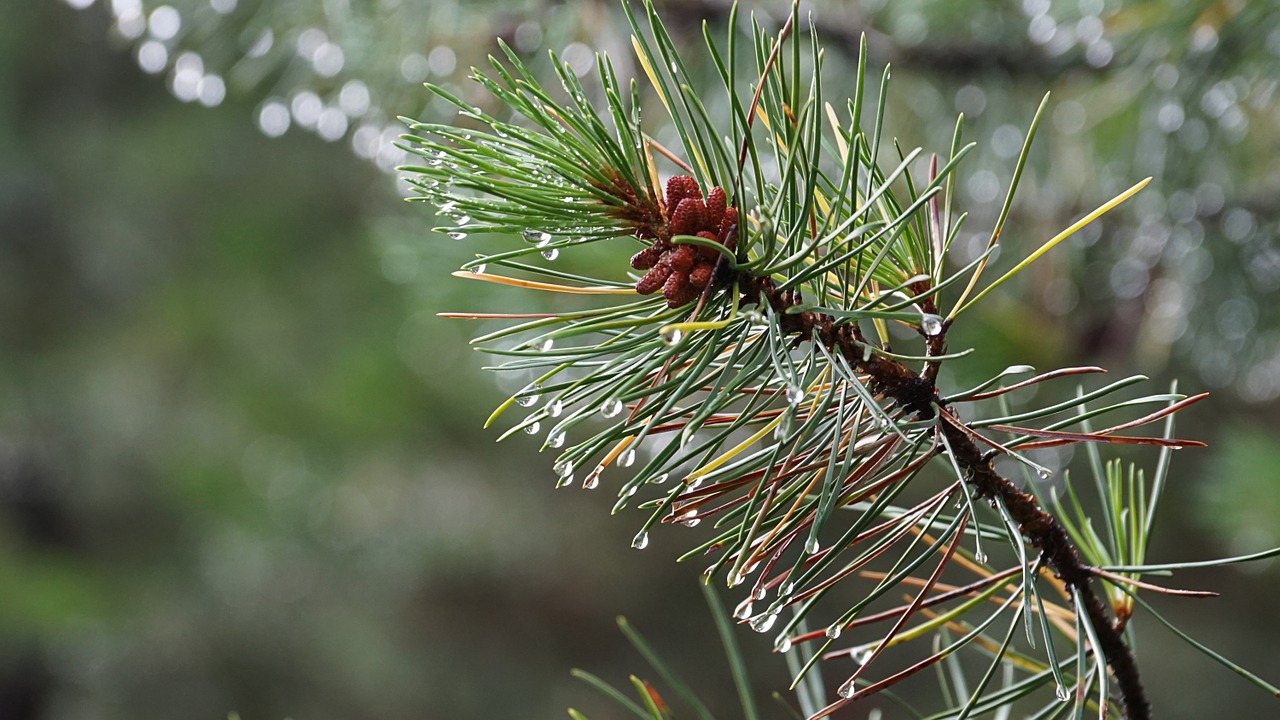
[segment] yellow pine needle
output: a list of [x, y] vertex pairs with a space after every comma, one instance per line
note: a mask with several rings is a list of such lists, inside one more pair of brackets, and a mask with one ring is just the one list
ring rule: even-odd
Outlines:
[[948, 316], [948, 320], [953, 318], [978, 301], [996, 287], [1015, 275], [1055, 246], [1123, 202], [1146, 186], [1153, 179], [1148, 177], [1112, 199], [1067, 228], [1032, 253], [1025, 259], [965, 303], [966, 298], [972, 290], [982, 270], [985, 266], [985, 260], [978, 268], [962, 296]]
[[[656, 74], [637, 37], [633, 35], [631, 39], [633, 48], [652, 86], [657, 93], [669, 116], [674, 117], [670, 103], [657, 80]], [[703, 173], [704, 177], [711, 177], [703, 160], [695, 147], [690, 149], [699, 167]]]
[[733, 448], [689, 474], [685, 480], [686, 484], [705, 476], [732, 459], [749, 447], [763, 438], [780, 424], [785, 416], [785, 413], [779, 413], [776, 417], [757, 432], [743, 441]]
[[836, 112], [830, 102], [826, 102], [824, 105], [826, 116], [831, 126], [838, 148], [841, 162], [847, 165], [849, 148], [847, 142], [844, 137]]
[[452, 276], [468, 279], [478, 280], [516, 287], [570, 294], [607, 295], [635, 295], [635, 288], [590, 287], [578, 287], [535, 281], [519, 279], [496, 275], [466, 271], [455, 271]]

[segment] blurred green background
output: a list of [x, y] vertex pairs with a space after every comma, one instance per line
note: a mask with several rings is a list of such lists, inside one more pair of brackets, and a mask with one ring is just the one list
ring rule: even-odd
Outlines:
[[[549, 460], [524, 436], [498, 446], [480, 424], [505, 393], [465, 344], [474, 327], [435, 318], [437, 312], [503, 305], [450, 274], [468, 248], [433, 235], [430, 210], [400, 201], [394, 116], [436, 117], [418, 82], [457, 84], [503, 37], [545, 71], [546, 47], [579, 64], [605, 49], [629, 72], [626, 24], [612, 2], [190, 0], [163, 5], [135, 0], [39, 0], [10, 7], [0, 28], [0, 718], [308, 718], [559, 718], [571, 704], [600, 719], [619, 714], [567, 673], [577, 665], [618, 682], [645, 667], [614, 627], [614, 615], [628, 615], [723, 715], [733, 717], [732, 687], [690, 567], [673, 563], [691, 531], [660, 531], [643, 554], [628, 547], [640, 515], [608, 516], [608, 496], [554, 490]], [[1215, 394], [1180, 419], [1179, 434], [1209, 441], [1211, 449], [1179, 454], [1150, 559], [1157, 562], [1259, 550], [1280, 543], [1280, 12], [1268, 2], [947, 2], [863, 0], [811, 6], [836, 68], [865, 29], [874, 64], [894, 63], [889, 119], [906, 144], [945, 149], [958, 111], [981, 150], [964, 175], [970, 246], [984, 241], [1033, 110], [1047, 89], [1055, 95], [1004, 241], [1029, 248], [1141, 176], [1156, 180], [1131, 206], [1043, 261], [1033, 277], [988, 304], [954, 343], [981, 348], [965, 379], [1020, 362], [1047, 367], [1093, 362]], [[1215, 601], [1152, 600], [1187, 631], [1274, 682], [1280, 678], [1276, 564], [1182, 574], [1174, 584], [1223, 592]], [[1277, 703], [1144, 622], [1138, 652], [1158, 717], [1277, 717]], [[702, 19], [722, 23], [727, 5], [707, 0], [661, 4], [673, 30], [696, 42]], [[742, 633], [763, 691], [785, 685], [784, 668], [757, 636]], [[849, 76], [828, 70], [834, 95]]]

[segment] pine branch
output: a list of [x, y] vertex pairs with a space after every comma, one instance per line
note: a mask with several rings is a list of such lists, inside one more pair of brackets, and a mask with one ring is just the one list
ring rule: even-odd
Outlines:
[[[490, 423], [517, 406], [528, 412], [502, 435], [547, 433], [543, 448], [557, 451], [557, 487], [572, 485], [578, 468], [587, 468], [583, 489], [603, 487], [602, 476], [650, 456], [620, 482], [614, 512], [635, 502], [652, 512], [632, 543], [642, 549], [657, 524], [715, 525], [713, 536], [681, 559], [713, 557], [705, 577], [723, 577], [731, 588], [755, 579], [733, 616], [758, 632], [771, 632], [784, 609], [793, 611], [774, 641], [777, 653], [808, 641], [793, 684], [813, 690], [815, 662], [849, 654], [862, 663], [818, 717], [942, 662], [972, 643], [995, 659], [968, 700], [957, 695], [952, 713], [988, 712], [1054, 682], [1062, 700], [1074, 682], [1078, 715], [1096, 682], [1102, 711], [1113, 694], [1131, 720], [1151, 716], [1133, 656], [1122, 636], [1135, 604], [1125, 593], [1153, 587], [1139, 579], [1141, 568], [1170, 450], [1200, 444], [1172, 438], [1172, 415], [1204, 397], [1165, 393], [1114, 401], [1111, 396], [1145, 378], [1127, 377], [1060, 402], [1013, 411], [1006, 402], [1011, 390], [1102, 369], [1065, 367], [1007, 386], [1004, 377], [1035, 371], [1018, 365], [969, 390], [944, 393], [938, 386], [940, 366], [965, 355], [947, 350], [947, 333], [961, 315], [1058, 244], [1141, 189], [1142, 181], [1053, 237], [992, 282], [979, 283], [998, 245], [1045, 103], [1032, 121], [1003, 206], [984, 252], [957, 268], [951, 248], [966, 215], [952, 211], [956, 168], [972, 145], [961, 145], [962, 118], [948, 155], [903, 150], [884, 124], [886, 69], [870, 113], [864, 41], [845, 117], [822, 98], [822, 54], [814, 37], [803, 55], [797, 6], [776, 35], [754, 25], [746, 42], [732, 32], [724, 49], [706, 34], [708, 56], [724, 86], [727, 106], [717, 118], [705, 105], [654, 8], [646, 3], [642, 17], [625, 5], [640, 66], [670, 119], [678, 143], [658, 144], [641, 125], [639, 84], [622, 82], [603, 56], [596, 65], [607, 113], [598, 113], [574, 71], [551, 56], [565, 99], [559, 101], [509, 49], [495, 79], [476, 72], [474, 79], [523, 119], [498, 120], [438, 87], [431, 91], [458, 109], [467, 128], [413, 122], [404, 147], [427, 162], [407, 169], [412, 183], [452, 221], [438, 230], [458, 239], [483, 232], [524, 240], [466, 263], [462, 277], [585, 299], [582, 305], [550, 312], [448, 314], [516, 323], [476, 339], [479, 348], [501, 360], [494, 368], [533, 379], [494, 411]], [[1097, 533], [1068, 482], [1068, 506], [1051, 496], [1052, 513], [992, 465], [999, 454], [1048, 475], [1025, 450], [1086, 442], [1105, 527]], [[1143, 474], [1103, 464], [1095, 448], [1109, 443], [1159, 446], [1161, 458], [1149, 502]], [[593, 263], [551, 266], [559, 256], [618, 241], [639, 244], [624, 278]], [[932, 653], [878, 681], [860, 677], [888, 646], [934, 637]], [[896, 503], [935, 457], [955, 477], [904, 507]], [[804, 629], [836, 587], [858, 587], [853, 601], [817, 634]], [[892, 627], [878, 642], [827, 652], [843, 631], [890, 618]], [[990, 567], [981, 544], [1007, 541], [1017, 561], [1005, 571]], [[889, 346], [889, 322], [916, 331], [923, 355]], [[866, 616], [868, 605], [903, 587], [915, 589], [895, 611]], [[1152, 404], [1160, 408], [1092, 431], [1090, 420]], [[956, 407], [978, 401], [994, 401], [1000, 412], [962, 421]], [[1032, 649], [1043, 638], [1043, 653], [1026, 654], [1012, 643], [1020, 617]], [[1113, 620], [1093, 575], [1116, 581]], [[1162, 438], [1116, 434], [1164, 419]], [[1008, 630], [994, 636], [987, 630], [1001, 614], [1014, 616]], [[996, 524], [984, 526], [978, 511], [983, 499], [996, 510]], [[1001, 664], [1010, 672], [1003, 688], [987, 689]], [[1041, 586], [1055, 590], [1071, 607], [1046, 600]], [[679, 171], [661, 182], [659, 164], [670, 161]], [[1060, 659], [1054, 642], [1066, 640], [1075, 652]], [[955, 584], [944, 576], [964, 571], [979, 576]], [[911, 176], [927, 158], [926, 178]]]
[[[1063, 526], [1039, 505], [1035, 498], [995, 471], [990, 457], [983, 454], [973, 439], [974, 432], [953, 416], [950, 422], [940, 422], [949, 449], [981, 499], [998, 500], [1007, 508], [1028, 542], [1041, 552], [1043, 561], [1067, 587], [1075, 590], [1101, 644], [1101, 649], [1118, 682], [1127, 719], [1147, 720], [1151, 713], [1133, 653], [1120, 636], [1119, 623], [1112, 619], [1093, 589], [1091, 568], [1082, 562], [1080, 554]], [[852, 366], [867, 376], [869, 389], [888, 397], [923, 421], [948, 412], [948, 404], [939, 394], [933, 380], [915, 372], [901, 362], [877, 355], [866, 356], [861, 349], [867, 345], [856, 325], [835, 325], [832, 318], [810, 311], [788, 312], [803, 305], [784, 295], [770, 278], [747, 275], [737, 278], [746, 302], [767, 302], [776, 314], [785, 319], [781, 329], [796, 338], [821, 342], [828, 350], [839, 351]], [[945, 330], [927, 338], [930, 356], [945, 353]], [[840, 699], [823, 712], [833, 711], [855, 699]]]

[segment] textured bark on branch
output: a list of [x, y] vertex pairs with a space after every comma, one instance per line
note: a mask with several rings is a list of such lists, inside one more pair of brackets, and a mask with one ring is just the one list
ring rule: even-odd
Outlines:
[[[958, 419], [939, 423], [954, 459], [979, 497], [1002, 502], [1028, 542], [1039, 551], [1046, 566], [1078, 597], [1118, 686], [1125, 714], [1129, 720], [1150, 720], [1150, 709], [1132, 651], [1122, 639], [1120, 629], [1093, 588], [1090, 568], [1084, 563], [1062, 524], [1040, 506], [1035, 498], [995, 471], [990, 457], [982, 452], [971, 434]], [[892, 400], [921, 419], [930, 419], [949, 411], [935, 387], [936, 364], [930, 362], [920, 374], [901, 362], [878, 354], [864, 355], [865, 343], [855, 323], [836, 324], [832, 318], [812, 311], [786, 312], [799, 304], [796, 299], [779, 290], [770, 278], [746, 275], [738, 279], [746, 303], [767, 303], [778, 317], [782, 331], [803, 341], [816, 337], [828, 350], [841, 353], [851, 366], [868, 377], [870, 389]], [[929, 355], [939, 355], [945, 351], [945, 332], [927, 339]]]

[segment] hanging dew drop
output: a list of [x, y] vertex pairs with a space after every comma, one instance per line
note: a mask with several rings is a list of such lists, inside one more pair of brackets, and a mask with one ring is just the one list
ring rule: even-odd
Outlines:
[[540, 423], [536, 421], [524, 427], [524, 432], [531, 435], [539, 433], [540, 427]]
[[805, 550], [807, 554], [812, 555], [818, 553], [821, 548], [820, 543], [817, 538], [810, 538], [806, 543]]
[[921, 319], [921, 329], [926, 336], [933, 337], [940, 335], [943, 329], [943, 321], [937, 314], [924, 314]]
[[975, 552], [975, 561], [981, 564], [985, 564], [988, 560], [988, 556], [980, 550]]
[[617, 398], [608, 398], [601, 406], [601, 413], [604, 418], [611, 418], [617, 416], [623, 410], [623, 403]]
[[554, 465], [554, 470], [560, 478], [572, 476], [575, 467], [569, 462], [565, 460], [561, 460]]
[[683, 332], [678, 329], [671, 329], [660, 332], [660, 337], [663, 343], [670, 346], [673, 346], [679, 343], [683, 337]]
[[562, 488], [567, 487], [573, 483], [574, 478], [571, 472], [570, 474], [560, 477], [557, 482], [555, 488]]
[[751, 620], [750, 627], [755, 631], [761, 633], [768, 632], [776, 622], [777, 617], [777, 613], [770, 613], [766, 612]]
[[749, 597], [736, 606], [733, 614], [736, 619], [745, 620], [752, 615], [753, 602], [751, 597]]
[[537, 346], [538, 349], [543, 352], [547, 352], [551, 350], [554, 345], [554, 341], [550, 338], [546, 338], [540, 342]]
[[862, 647], [853, 648], [850, 652], [851, 657], [853, 661], [860, 665], [864, 665], [871, 659], [872, 653], [870, 648], [864, 646]]
[[781, 586], [780, 591], [780, 596], [786, 596], [791, 594], [794, 590], [796, 585], [794, 581], [788, 582]]
[[1062, 702], [1067, 702], [1070, 696], [1068, 691], [1062, 684], [1056, 685], [1055, 694], [1058, 700]]
[[551, 248], [546, 250], [542, 251], [541, 255], [548, 261], [553, 261], [557, 259], [559, 252], [557, 248]]
[[458, 231], [451, 231], [447, 233], [448, 237], [454, 240], [460, 240], [464, 239], [468, 236], [466, 232]]
[[790, 651], [792, 647], [792, 640], [788, 635], [782, 634], [777, 637], [774, 644], [774, 650], [775, 652], [784, 654]]
[[471, 217], [467, 215], [463, 214], [455, 217], [455, 222], [458, 226], [462, 226], [466, 225], [471, 221]]
[[636, 457], [636, 453], [635, 449], [627, 449], [621, 456], [619, 460], [619, 466], [624, 467], [629, 467], [634, 464]]
[[584, 480], [583, 485], [584, 489], [596, 489], [599, 485], [599, 479], [602, 469], [600, 466], [598, 466], [590, 472]]
[[649, 482], [653, 484], [661, 484], [666, 482], [669, 478], [669, 473], [662, 473], [661, 474], [654, 476]]
[[848, 699], [853, 698], [856, 693], [856, 681], [851, 678], [839, 687], [837, 693], [841, 698]]
[[1043, 467], [1039, 467], [1036, 471], [1037, 476], [1041, 479], [1045, 479], [1049, 478], [1052, 473], [1050, 469]]
[[756, 600], [761, 600], [765, 598], [766, 592], [765, 587], [760, 587], [754, 592], [752, 597]]
[[793, 406], [798, 405], [803, 399], [806, 393], [799, 386], [788, 386], [785, 392], [786, 401]]
[[830, 639], [838, 639], [842, 632], [842, 625], [838, 622], [828, 626], [825, 632], [825, 636]]
[[641, 531], [633, 539], [631, 546], [636, 549], [645, 549], [649, 543], [649, 537], [647, 532]]
[[471, 272], [474, 274], [483, 274], [486, 269], [486, 264], [480, 264], [471, 268]]
[[561, 431], [555, 431], [553, 430], [547, 441], [548, 446], [552, 448], [559, 448], [564, 445], [566, 438], [565, 432]]
[[540, 245], [550, 241], [551, 235], [545, 232], [533, 229], [525, 229], [522, 233], [524, 240], [530, 243]]
[[548, 404], [548, 412], [551, 417], [559, 417], [563, 412], [564, 406], [562, 400], [556, 399]]
[[677, 518], [678, 522], [687, 527], [696, 527], [701, 522], [700, 518], [696, 517], [696, 511], [692, 510], [684, 513]]
[[530, 407], [538, 401], [539, 396], [535, 390], [516, 397], [516, 403], [521, 407]]

